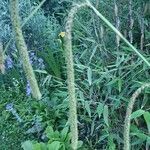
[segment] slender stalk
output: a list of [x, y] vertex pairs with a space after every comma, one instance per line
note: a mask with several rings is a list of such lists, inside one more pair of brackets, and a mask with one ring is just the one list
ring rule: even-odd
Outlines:
[[130, 135], [129, 137], [130, 130], [130, 126], [131, 122], [130, 124], [130, 119], [134, 104], [137, 98], [146, 87], [150, 87], [150, 83], [147, 83], [143, 85], [133, 93], [133, 94], [128, 105], [125, 118], [124, 125], [124, 150], [129, 150], [131, 149], [130, 144]]
[[35, 76], [34, 72], [29, 60], [29, 55], [27, 49], [27, 48], [22, 32], [20, 22], [19, 11], [18, 4], [18, 0], [10, 0], [11, 8], [11, 19], [13, 27], [15, 34], [15, 38], [17, 47], [20, 54], [21, 59], [23, 63], [23, 68], [25, 72], [27, 79], [29, 82], [32, 90], [32, 94], [34, 98], [39, 99], [41, 99], [41, 94], [39, 90], [39, 89]]

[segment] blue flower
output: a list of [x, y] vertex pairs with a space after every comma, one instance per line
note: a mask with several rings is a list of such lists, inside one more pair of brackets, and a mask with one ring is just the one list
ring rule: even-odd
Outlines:
[[18, 122], [22, 122], [22, 120], [16, 110], [13, 105], [13, 103], [10, 103], [6, 105], [6, 110], [12, 113], [12, 115], [16, 118]]
[[40, 69], [44, 69], [45, 67], [44, 62], [42, 58], [38, 58], [38, 68]]
[[45, 69], [45, 67], [44, 62], [42, 58], [38, 58], [34, 52], [30, 52], [29, 54], [30, 58], [30, 63], [35, 67], [39, 69]]
[[6, 110], [11, 111], [15, 108], [13, 108], [13, 103], [8, 103], [6, 106]]
[[43, 63], [43, 59], [41, 58], [39, 58], [38, 61], [39, 63]]
[[26, 94], [28, 97], [31, 93], [31, 88], [28, 80], [26, 87]]
[[30, 55], [32, 58], [36, 55], [35, 54], [34, 52], [31, 52]]
[[32, 52], [28, 55], [30, 55], [30, 63], [33, 64], [35, 58], [35, 54], [36, 53]]
[[13, 62], [10, 56], [9, 55], [6, 59], [6, 67], [9, 69], [13, 67]]

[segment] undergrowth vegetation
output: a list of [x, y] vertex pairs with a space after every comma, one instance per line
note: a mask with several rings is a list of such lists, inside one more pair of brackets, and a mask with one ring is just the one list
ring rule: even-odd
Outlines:
[[[0, 68], [1, 72], [0, 77], [0, 150], [6, 150], [13, 149], [18, 150], [22, 149], [27, 150], [69, 150], [73, 149], [86, 150], [98, 150], [102, 149], [111, 150], [127, 150], [131, 149], [136, 150], [150, 150], [150, 90], [149, 86], [150, 80], [149, 70], [150, 58], [150, 4], [149, 0], [122, 0], [118, 1], [102, 0], [91, 0], [92, 5], [111, 23], [110, 26], [98, 15], [89, 7], [82, 7], [74, 16], [71, 24], [70, 34], [65, 26], [70, 23], [71, 8], [87, 2], [86, 0], [76, 0], [72, 2], [71, 0], [53, 0], [49, 1], [35, 0], [18, 0], [19, 4], [19, 13], [22, 32], [27, 47], [30, 63], [32, 66], [40, 92], [42, 96], [40, 100], [36, 100], [32, 92], [33, 88], [30, 82], [30, 78], [23, 67], [24, 63], [23, 58], [20, 54], [21, 48], [17, 46], [16, 32], [14, 28], [11, 9], [10, 0], [0, 0]], [[67, 59], [72, 56], [69, 52], [72, 45], [73, 59], [74, 64], [71, 64]], [[129, 41], [131, 45], [127, 45], [122, 39], [120, 32], [122, 33], [123, 37]], [[112, 31], [111, 25], [115, 26], [116, 32]], [[139, 53], [134, 53], [135, 49]]]

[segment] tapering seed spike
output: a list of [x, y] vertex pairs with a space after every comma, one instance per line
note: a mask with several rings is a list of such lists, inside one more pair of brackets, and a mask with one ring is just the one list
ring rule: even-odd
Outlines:
[[20, 22], [19, 11], [18, 4], [18, 0], [10, 0], [11, 8], [11, 19], [14, 31], [15, 31], [15, 38], [17, 47], [20, 54], [21, 60], [22, 58], [24, 72], [25, 72], [27, 79], [29, 82], [32, 90], [32, 94], [34, 98], [39, 99], [41, 99], [41, 94], [38, 86], [37, 81], [35, 77], [35, 75], [33, 71], [33, 69], [30, 63], [29, 59], [29, 55], [28, 53], [26, 44], [23, 36], [21, 27]]
[[130, 119], [134, 104], [137, 98], [145, 88], [150, 87], [150, 83], [147, 83], [143, 85], [134, 92], [129, 102], [126, 113], [124, 124], [124, 150], [130, 150], [131, 146], [130, 148], [130, 135], [129, 137], [130, 131]]

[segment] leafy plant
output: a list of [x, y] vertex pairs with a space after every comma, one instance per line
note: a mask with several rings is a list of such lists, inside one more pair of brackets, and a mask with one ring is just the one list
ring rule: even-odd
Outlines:
[[[70, 128], [66, 127], [60, 132], [56, 130], [55, 132], [51, 126], [48, 126], [45, 132], [47, 139], [48, 137], [48, 142], [44, 143], [41, 142], [39, 143], [35, 141], [27, 141], [23, 143], [22, 144], [22, 148], [25, 150], [38, 150], [36, 149], [41, 150], [69, 150], [71, 149], [70, 140], [69, 129]], [[82, 142], [79, 142], [80, 145], [77, 147], [80, 148], [82, 146]]]

